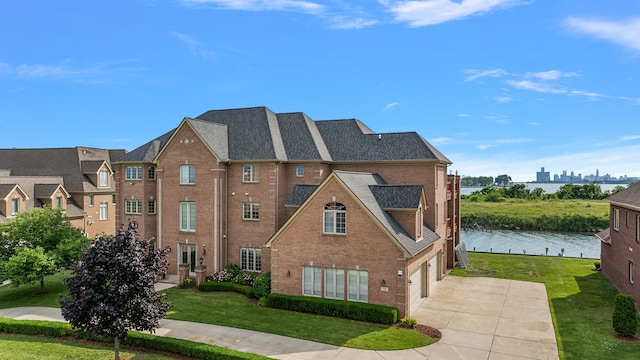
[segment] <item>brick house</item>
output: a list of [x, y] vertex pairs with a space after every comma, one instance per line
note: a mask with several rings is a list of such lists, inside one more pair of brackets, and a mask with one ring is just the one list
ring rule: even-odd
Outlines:
[[115, 226], [115, 186], [111, 164], [112, 160], [125, 154], [125, 150], [110, 150], [85, 147], [68, 148], [8, 149], [0, 149], [0, 222], [4, 222], [14, 217], [16, 213], [49, 206], [53, 208], [63, 208], [66, 217], [74, 227], [81, 228], [90, 237], [100, 234], [114, 234]]
[[612, 282], [619, 292], [632, 295], [635, 299], [636, 307], [640, 312], [640, 187], [640, 183], [636, 183], [606, 199], [610, 204], [610, 228], [596, 234], [601, 240], [601, 266], [603, 274]]
[[[114, 162], [116, 177], [117, 225], [136, 218], [141, 237], [156, 239], [158, 246], [170, 245], [174, 251], [170, 257], [169, 274], [177, 274], [181, 264], [188, 264], [192, 274], [201, 261], [209, 274], [235, 263], [250, 271], [271, 271], [273, 288], [282, 293], [303, 294], [302, 278], [310, 263], [322, 264], [321, 273], [331, 272], [329, 264], [346, 271], [345, 296], [349, 295], [348, 289], [349, 271], [359, 269], [358, 280], [362, 287], [357, 300], [398, 306], [404, 314], [409, 312], [410, 282], [416, 284], [413, 294], [418, 300], [428, 294], [428, 284], [434, 285], [455, 262], [453, 249], [459, 242], [459, 176], [446, 174], [451, 161], [416, 133], [376, 133], [356, 119], [315, 121], [301, 113], [274, 113], [265, 107], [209, 111], [194, 119], [186, 118], [174, 129], [128, 153]], [[351, 240], [366, 239], [359, 248], [369, 243], [367, 258], [347, 260], [347, 256], [334, 257], [344, 243], [355, 243]], [[327, 224], [326, 211], [333, 216], [333, 233], [320, 232]], [[324, 238], [343, 239], [334, 247], [317, 245]], [[375, 187], [375, 195], [356, 185], [364, 181]], [[310, 235], [305, 244], [297, 243], [295, 233]], [[363, 256], [363, 252], [348, 251], [353, 255]], [[290, 257], [294, 248], [300, 250]], [[339, 206], [346, 206], [346, 214]]]

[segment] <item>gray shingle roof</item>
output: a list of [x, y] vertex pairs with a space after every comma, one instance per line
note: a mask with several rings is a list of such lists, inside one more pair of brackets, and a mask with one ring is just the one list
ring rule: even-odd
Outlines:
[[370, 189], [381, 208], [386, 209], [416, 209], [419, 207], [423, 188], [421, 185], [371, 185]]
[[316, 123], [309, 118], [303, 113], [293, 113], [277, 114], [278, 121], [287, 156], [290, 161], [319, 160], [330, 161], [331, 157], [317, 128]]
[[[381, 177], [375, 174], [355, 172], [337, 171], [333, 171], [336, 175], [355, 195], [367, 208], [409, 254], [414, 255], [416, 254], [440, 238], [438, 234], [426, 226], [423, 228], [423, 239], [416, 241], [410, 233], [396, 221], [394, 217], [384, 210], [380, 203], [377, 200], [371, 189], [379, 186], [383, 186], [387, 185]], [[418, 197], [418, 202], [420, 194], [414, 194], [415, 187], [409, 187], [408, 190]]]
[[229, 159], [228, 142], [227, 134], [228, 136], [227, 125], [196, 119], [188, 119], [189, 124], [193, 127], [217, 156], [223, 161]]
[[295, 184], [285, 204], [287, 206], [301, 206], [318, 187], [320, 185]]
[[607, 198], [606, 201], [619, 205], [636, 209], [640, 210], [640, 182], [629, 185], [629, 187]]
[[166, 144], [173, 134], [176, 129], [170, 131], [153, 140], [148, 142], [118, 158], [115, 162], [121, 163], [136, 162], [141, 162], [148, 163], [152, 162], [159, 152]]
[[42, 198], [44, 197], [48, 198], [52, 196], [53, 193], [57, 190], [60, 185], [61, 184], [35, 184], [34, 187], [34, 197], [38, 198]]
[[96, 173], [105, 162], [105, 160], [89, 160], [87, 161], [81, 161], [81, 165], [82, 171], [85, 174], [89, 174]]
[[0, 199], [5, 199], [13, 190], [17, 185], [18, 184], [0, 184]]

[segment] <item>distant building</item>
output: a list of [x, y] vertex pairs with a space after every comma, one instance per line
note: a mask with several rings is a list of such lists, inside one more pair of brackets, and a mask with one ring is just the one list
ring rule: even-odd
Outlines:
[[541, 183], [547, 183], [551, 181], [550, 174], [551, 173], [547, 171], [546, 172], [544, 167], [541, 167], [541, 171], [537, 172], [536, 175], [536, 182]]

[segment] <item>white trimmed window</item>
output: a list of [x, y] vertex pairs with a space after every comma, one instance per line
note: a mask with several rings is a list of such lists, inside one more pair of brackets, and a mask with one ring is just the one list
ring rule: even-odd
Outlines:
[[259, 203], [249, 202], [243, 202], [243, 220], [259, 220]]
[[322, 296], [321, 286], [322, 278], [322, 268], [317, 267], [303, 266], [303, 295], [314, 296]]
[[17, 214], [20, 210], [20, 200], [19, 198], [16, 198], [12, 199], [12, 215], [13, 215]]
[[125, 180], [141, 180], [142, 178], [142, 166], [127, 166], [125, 172]]
[[99, 206], [99, 219], [102, 220], [107, 220], [108, 218], [108, 202], [101, 202]]
[[196, 206], [195, 202], [180, 202], [180, 231], [191, 232], [195, 232], [196, 224]]
[[368, 302], [368, 271], [348, 270], [348, 300], [355, 301]]
[[241, 262], [241, 269], [249, 271], [261, 271], [261, 249], [253, 248], [241, 248], [241, 252], [240, 256]]
[[243, 165], [243, 182], [255, 183], [259, 181], [259, 167], [256, 165]]
[[619, 209], [615, 208], [617, 209], [613, 209], [613, 226], [614, 230], [618, 231], [619, 229]]
[[634, 282], [634, 263], [631, 261], [630, 260], [628, 264], [629, 278], [629, 282], [632, 283]]
[[181, 165], [180, 168], [180, 184], [185, 185], [191, 185], [195, 183], [195, 165]]
[[156, 214], [156, 201], [154, 200], [149, 200], [148, 203], [148, 214], [152, 214], [150, 215]]
[[640, 242], [640, 215], [637, 215], [636, 218], [636, 242]]
[[149, 166], [147, 170], [148, 178], [150, 180], [155, 180], [156, 178], [155, 170], [155, 166]]
[[127, 199], [129, 200], [125, 200], [125, 213], [128, 214], [142, 214], [142, 204], [141, 200], [131, 200]]
[[341, 299], [344, 300], [344, 269], [325, 268], [325, 284], [324, 297], [327, 298]]
[[99, 172], [99, 187], [107, 187], [108, 185], [109, 173], [106, 171], [103, 170]]
[[323, 232], [326, 234], [346, 234], [346, 206], [340, 203], [333, 202], [325, 205], [324, 207], [323, 226]]
[[56, 208], [62, 208], [62, 198], [61, 196], [57, 196], [56, 199]]
[[304, 175], [304, 165], [297, 165], [296, 170], [296, 176], [299, 177], [303, 177]]

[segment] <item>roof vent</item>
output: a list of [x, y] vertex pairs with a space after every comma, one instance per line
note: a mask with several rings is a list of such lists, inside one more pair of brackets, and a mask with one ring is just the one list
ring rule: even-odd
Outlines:
[[380, 134], [378, 134], [378, 140], [381, 140], [382, 135]]

